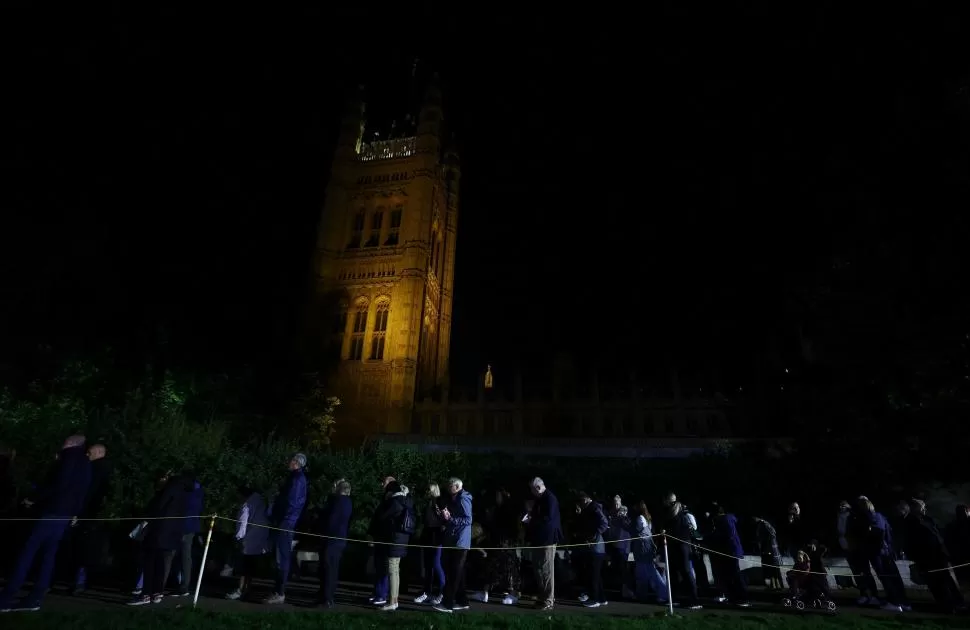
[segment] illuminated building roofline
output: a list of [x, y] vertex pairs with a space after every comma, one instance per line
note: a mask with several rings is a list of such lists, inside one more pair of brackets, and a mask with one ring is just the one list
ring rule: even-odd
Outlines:
[[369, 143], [361, 143], [357, 152], [359, 161], [364, 162], [378, 161], [407, 158], [415, 154], [416, 144], [416, 136], [412, 136], [402, 138], [371, 142]]

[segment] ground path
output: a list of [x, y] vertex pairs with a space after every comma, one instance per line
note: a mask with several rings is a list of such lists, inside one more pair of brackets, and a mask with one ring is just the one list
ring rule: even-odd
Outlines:
[[[291, 584], [288, 593], [288, 604], [272, 606], [249, 602], [224, 600], [223, 595], [234, 580], [207, 576], [199, 602], [199, 608], [213, 612], [261, 612], [266, 613], [319, 611], [322, 615], [328, 612], [314, 605], [316, 581], [305, 579]], [[70, 596], [55, 587], [44, 601], [44, 609], [68, 613], [92, 611], [123, 607], [130, 597], [117, 589], [92, 589], [79, 596]], [[908, 620], [927, 619], [953, 620], [953, 616], [937, 613], [925, 593], [913, 593], [914, 611], [902, 614], [855, 606], [853, 589], [835, 593], [839, 608], [835, 616], [849, 616], [857, 619], [902, 617]], [[782, 607], [778, 596], [752, 588], [752, 608], [741, 609], [707, 600], [702, 601], [705, 607], [702, 611], [677, 611], [683, 615], [722, 615], [757, 618], [767, 615], [824, 615], [815, 611], [801, 613]], [[574, 600], [559, 600], [553, 615], [599, 615], [637, 617], [662, 613], [666, 608], [654, 605], [616, 601], [611, 601], [606, 608], [586, 609]], [[369, 591], [369, 585], [343, 582], [337, 596], [337, 612], [359, 612], [374, 609], [366, 601]], [[518, 606], [504, 606], [498, 601], [483, 603], [472, 602], [472, 610], [456, 614], [464, 615], [482, 612], [524, 615], [550, 615], [550, 613], [532, 610], [532, 600], [525, 600]], [[417, 605], [411, 601], [416, 593], [412, 588], [410, 594], [402, 595], [400, 610], [423, 611], [430, 616], [444, 616], [425, 605]], [[192, 608], [191, 597], [167, 597], [162, 603], [149, 607], [161, 609]], [[272, 585], [265, 581], [257, 581], [258, 595], [269, 594]], [[394, 615], [375, 611], [373, 615]]]

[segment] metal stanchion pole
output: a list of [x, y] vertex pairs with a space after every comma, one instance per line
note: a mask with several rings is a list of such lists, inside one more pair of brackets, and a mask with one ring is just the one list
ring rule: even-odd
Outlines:
[[204, 574], [213, 531], [217, 516], [215, 514], [211, 517], [209, 530], [207, 536], [196, 586], [193, 599], [193, 608], [197, 607], [197, 602], [199, 597], [202, 580]]
[[672, 573], [669, 560], [668, 544], [666, 532], [662, 534], [663, 539], [664, 549], [665, 570], [666, 576], [668, 596], [668, 614], [672, 616], [674, 613], [674, 604], [672, 596]]

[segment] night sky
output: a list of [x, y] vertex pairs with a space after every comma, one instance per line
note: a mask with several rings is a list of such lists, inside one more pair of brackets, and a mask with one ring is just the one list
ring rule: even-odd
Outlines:
[[[2, 244], [5, 365], [20, 365], [42, 341], [62, 352], [91, 352], [109, 344], [135, 361], [167, 343], [176, 363], [214, 369], [272, 359], [297, 327], [310, 282], [310, 260], [345, 89], [362, 82], [373, 94], [404, 89], [414, 56], [443, 75], [446, 114], [461, 147], [463, 172], [452, 355], [453, 380], [470, 383], [484, 366], [542, 365], [563, 351], [607, 365], [625, 363], [655, 374], [676, 363], [688, 374], [718, 372], [727, 389], [806, 358], [798, 337], [841, 328], [855, 352], [887, 351], [898, 333], [911, 347], [943, 348], [967, 325], [968, 118], [970, 114], [967, 16], [915, 3], [897, 13], [852, 15], [836, 4], [801, 11], [741, 8], [722, 3], [656, 3], [598, 13], [590, 4], [538, 14], [461, 11], [453, 4], [362, 3], [357, 8], [288, 14], [97, 14], [4, 20], [7, 57]], [[806, 322], [799, 309], [825, 291], [848, 293], [857, 305], [850, 316], [827, 311]]]

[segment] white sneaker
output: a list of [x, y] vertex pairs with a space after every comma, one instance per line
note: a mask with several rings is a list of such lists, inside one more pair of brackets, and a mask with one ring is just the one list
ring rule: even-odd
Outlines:
[[728, 601], [728, 599], [726, 596], [720, 595], [722, 596], [718, 596], [716, 599], [718, 603], [724, 603]]
[[483, 591], [476, 592], [471, 592], [470, 599], [484, 603], [488, 603], [488, 593]]
[[588, 601], [588, 599], [589, 599], [587, 594], [583, 593], [584, 594], [580, 594], [578, 598], [577, 598], [580, 603], [584, 603]]
[[890, 603], [886, 603], [886, 604], [882, 606], [882, 610], [893, 612], [904, 612], [901, 606]]
[[439, 595], [431, 597], [430, 602], [431, 604], [435, 606], [440, 605], [443, 600], [443, 596], [442, 595]]
[[268, 597], [263, 600], [263, 603], [269, 605], [277, 605], [285, 603], [285, 596], [278, 593], [274, 593]]
[[375, 606], [383, 606], [387, 604], [388, 603], [386, 599], [375, 598], [371, 603]]
[[452, 609], [446, 608], [440, 605], [434, 605], [432, 610], [443, 613], [447, 613], [449, 614], [453, 612]]
[[426, 593], [422, 593], [422, 594], [414, 598], [414, 603], [421, 604], [426, 602], [429, 598], [429, 597]]
[[518, 603], [518, 599], [514, 596], [510, 595], [507, 595], [503, 598], [502, 603], [504, 605], [514, 605]]
[[395, 611], [399, 608], [397, 603], [392, 603], [383, 606], [378, 610], [383, 611]]
[[911, 612], [912, 610], [912, 606], [910, 605], [905, 604], [900, 606], [903, 612]]
[[229, 593], [225, 597], [225, 599], [230, 600], [239, 600], [242, 596], [242, 592], [238, 589], [234, 591]]

